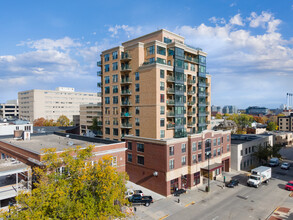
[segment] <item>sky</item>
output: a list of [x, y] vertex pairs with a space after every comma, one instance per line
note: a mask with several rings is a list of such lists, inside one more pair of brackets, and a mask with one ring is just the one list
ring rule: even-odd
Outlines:
[[97, 86], [98, 78], [96, 73], [99, 69], [96, 64], [102, 51], [119, 45], [123, 42], [163, 28], [185, 37], [185, 42], [190, 45], [201, 48], [208, 53], [207, 60], [207, 71], [212, 77], [212, 105], [235, 105], [239, 108], [246, 108], [250, 106], [264, 106], [270, 108], [275, 108], [286, 103], [286, 93], [293, 93], [293, 0], [206, 0], [186, 0], [176, 1], [150, 0], [146, 1], [114, 0], [103, 1], [93, 0], [54, 0], [46, 1], [26, 0], [11, 0], [9, 1], [0, 1], [0, 103], [4, 103], [8, 100], [16, 99], [19, 91], [34, 89], [48, 89], [53, 90], [58, 86], [74, 87], [76, 91], [91, 92], [97, 92]]

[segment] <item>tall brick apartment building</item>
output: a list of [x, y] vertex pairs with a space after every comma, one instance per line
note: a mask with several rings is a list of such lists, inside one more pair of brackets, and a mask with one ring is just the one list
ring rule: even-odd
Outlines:
[[[191, 188], [204, 184], [208, 176], [208, 168], [210, 172], [210, 179], [213, 180], [221, 176], [223, 171], [230, 172], [231, 157], [230, 147], [231, 139], [230, 131], [207, 131], [197, 134], [193, 134], [183, 138], [162, 139], [162, 140], [157, 139], [129, 136], [124, 137], [128, 148], [126, 154], [126, 169], [131, 181], [150, 189], [160, 194], [167, 196], [173, 193], [174, 189]], [[207, 152], [211, 154], [208, 162]]]
[[169, 31], [162, 29], [123, 43], [119, 46], [103, 51], [101, 55], [101, 61], [97, 62], [101, 69], [97, 75], [102, 78], [98, 85], [101, 89], [102, 94], [103, 114], [103, 138], [121, 140], [126, 135], [133, 135], [137, 136], [157, 139], [168, 138], [177, 138], [186, 137], [188, 133], [194, 134], [210, 128], [210, 76], [206, 72], [206, 53], [199, 48], [195, 48], [186, 44], [183, 37]]

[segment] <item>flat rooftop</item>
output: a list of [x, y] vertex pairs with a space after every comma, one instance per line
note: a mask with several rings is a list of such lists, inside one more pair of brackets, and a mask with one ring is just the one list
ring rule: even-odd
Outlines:
[[232, 134], [231, 137], [231, 144], [240, 144], [255, 140], [261, 138], [261, 136], [255, 135], [244, 135]]
[[[11, 137], [12, 138], [6, 138], [0, 139], [0, 141], [2, 141], [20, 148], [22, 148], [26, 150], [31, 151], [34, 153], [41, 154], [43, 153], [42, 149], [49, 148], [56, 148], [57, 152], [62, 151], [68, 148], [77, 146], [86, 147], [90, 145], [99, 146], [107, 144], [112, 144], [110, 143], [104, 143], [103, 138], [101, 141], [97, 138], [88, 138], [81, 136], [80, 135], [80, 139], [73, 138], [60, 136], [55, 134], [51, 134], [47, 135], [31, 136], [31, 140], [17, 140]], [[81, 139], [86, 139], [84, 140], [79, 140]]]

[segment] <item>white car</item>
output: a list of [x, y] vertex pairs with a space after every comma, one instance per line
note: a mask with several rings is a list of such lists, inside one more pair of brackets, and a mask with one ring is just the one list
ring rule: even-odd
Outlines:
[[287, 171], [290, 167], [290, 164], [285, 162], [285, 164], [284, 162], [281, 166], [281, 169], [286, 169]]

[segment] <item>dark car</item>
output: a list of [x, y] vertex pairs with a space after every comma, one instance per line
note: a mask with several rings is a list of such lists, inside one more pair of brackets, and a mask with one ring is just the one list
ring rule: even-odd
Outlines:
[[152, 202], [153, 204], [153, 198], [150, 196], [142, 196], [139, 194], [136, 194], [132, 195], [132, 196], [128, 198], [128, 201], [134, 204], [142, 204], [148, 207]]
[[231, 188], [235, 188], [233, 187], [238, 186], [239, 182], [239, 180], [235, 179], [231, 180], [229, 181], [231, 182], [226, 183], [226, 187]]
[[186, 190], [184, 189], [179, 189], [174, 192], [174, 196], [180, 196], [182, 194], [186, 193]]

